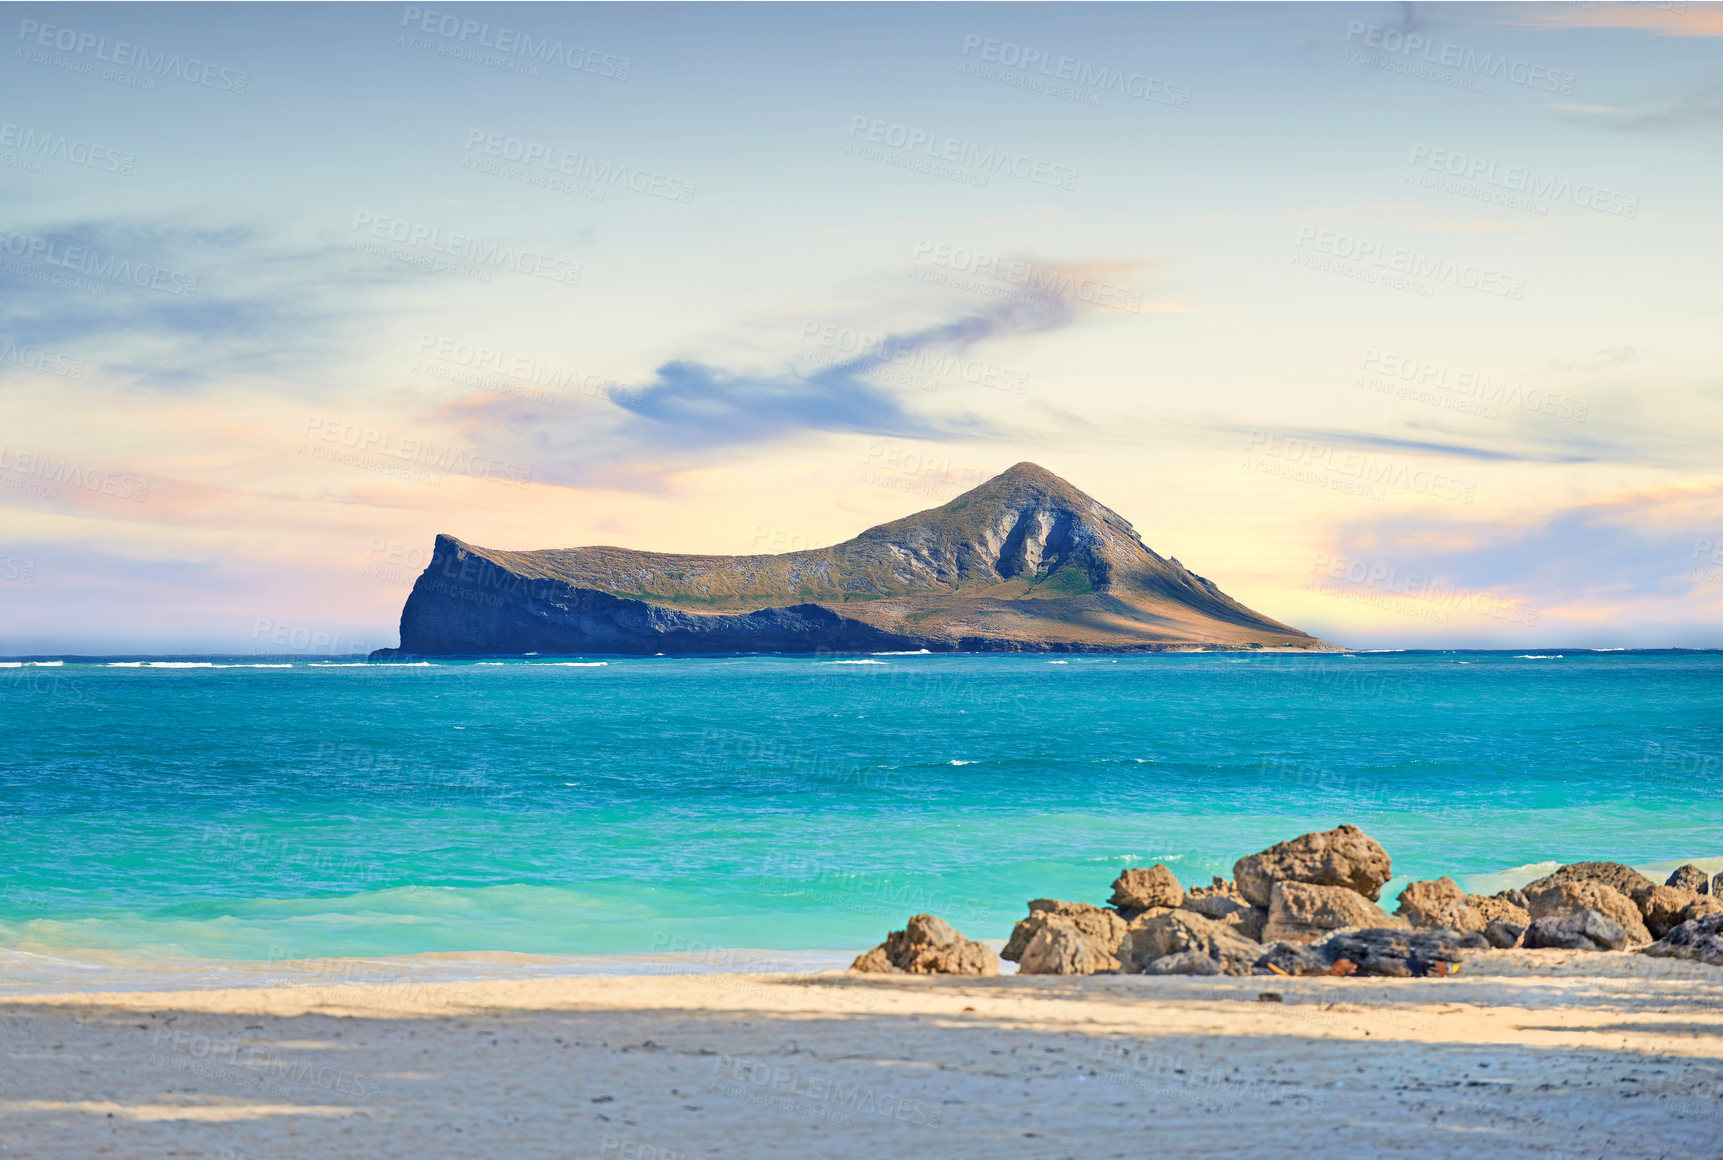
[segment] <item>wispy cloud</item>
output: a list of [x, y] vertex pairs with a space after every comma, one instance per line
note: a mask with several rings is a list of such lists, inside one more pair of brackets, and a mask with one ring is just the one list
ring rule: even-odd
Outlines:
[[1696, 592], [1709, 600], [1723, 590], [1696, 577], [1696, 544], [1723, 539], [1723, 487], [1709, 486], [1636, 491], [1519, 521], [1452, 521], [1398, 516], [1345, 525], [1337, 538], [1336, 550], [1350, 557], [1381, 559], [1406, 572], [1448, 585], [1485, 590], [1501, 589], [1548, 603], [1595, 600], [1680, 599]]
[[203, 227], [162, 220], [109, 218], [13, 227], [0, 233], [0, 331], [19, 341], [59, 348], [146, 387], [173, 390], [192, 389], [228, 376], [286, 374], [332, 358], [362, 325], [353, 298], [341, 292], [375, 281], [343, 253], [318, 245], [299, 245], [256, 225]]

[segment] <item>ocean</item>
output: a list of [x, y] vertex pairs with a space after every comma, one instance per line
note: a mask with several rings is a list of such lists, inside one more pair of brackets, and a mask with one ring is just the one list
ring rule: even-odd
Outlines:
[[442, 954], [464, 971], [597, 969], [643, 957], [696, 970], [841, 964], [918, 910], [938, 913], [973, 938], [1004, 939], [1032, 897], [1104, 903], [1120, 868], [1162, 861], [1189, 887], [1228, 875], [1236, 858], [1301, 833], [1350, 821], [1383, 843], [1395, 862], [1385, 906], [1408, 880], [1445, 874], [1486, 893], [1528, 880], [1556, 862], [1598, 858], [1661, 869], [1691, 860], [1723, 870], [1723, 653], [1562, 651], [1280, 654], [601, 657], [383, 664], [317, 658], [6, 663], [0, 676], [0, 986], [20, 988], [240, 978], [290, 960]]

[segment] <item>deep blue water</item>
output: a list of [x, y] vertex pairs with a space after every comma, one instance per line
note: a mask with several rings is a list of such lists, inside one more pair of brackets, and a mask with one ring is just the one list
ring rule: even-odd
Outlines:
[[116, 666], [103, 662], [0, 668], [0, 950], [148, 953], [237, 960], [469, 950], [599, 955], [662, 949], [672, 937], [731, 947], [861, 949], [916, 910], [939, 912], [973, 937], [1004, 938], [1029, 897], [1054, 896], [1102, 903], [1119, 868], [1161, 859], [1188, 885], [1229, 874], [1235, 858], [1301, 832], [1352, 821], [1387, 846], [1400, 880], [1446, 874], [1493, 890], [1540, 861], [1604, 858], [1642, 865], [1723, 857], [1723, 654], [1570, 653], [1535, 659], [1500, 653], [1411, 653], [1314, 656], [1212, 654], [1127, 657], [964, 656], [615, 658], [594, 666], [531, 661], [381, 666], [294, 662], [288, 668]]

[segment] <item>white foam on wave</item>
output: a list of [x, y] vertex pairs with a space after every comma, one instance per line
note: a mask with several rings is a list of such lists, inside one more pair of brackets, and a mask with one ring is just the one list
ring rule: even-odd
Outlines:
[[1564, 863], [1552, 860], [1524, 865], [1487, 873], [1463, 876], [1461, 883], [1468, 893], [1491, 895], [1504, 890], [1517, 889], [1560, 868]]
[[47, 661], [39, 661], [27, 662], [27, 664], [33, 667], [58, 667], [63, 666], [65, 662], [62, 660], [49, 660]]
[[231, 666], [218, 666], [212, 662], [142, 661], [131, 662], [108, 662], [108, 667], [156, 667], [177, 669], [182, 668], [204, 668], [227, 667]]
[[10, 661], [12, 662], [0, 662], [0, 668], [13, 668], [22, 667], [22, 662]]
[[976, 763], [974, 760], [968, 760], [953, 759], [948, 762], [953, 766], [963, 766]]
[[422, 661], [420, 662], [310, 662], [308, 667], [434, 667], [432, 662]]
[[609, 662], [527, 662], [543, 667], [605, 667]]
[[1529, 654], [1515, 656], [1515, 659], [1564, 659], [1563, 655], [1559, 654], [1547, 655]]
[[895, 651], [882, 651], [870, 653], [873, 656], [892, 656], [915, 655], [931, 655], [931, 650], [924, 648], [917, 650]]
[[819, 664], [854, 665], [878, 665], [887, 664], [887, 662], [869, 659], [854, 659], [850, 660], [841, 660], [825, 662], [815, 662]]
[[1062, 665], [1070, 663], [1065, 660], [1051, 660], [1046, 663], [1053, 664], [1057, 664]]

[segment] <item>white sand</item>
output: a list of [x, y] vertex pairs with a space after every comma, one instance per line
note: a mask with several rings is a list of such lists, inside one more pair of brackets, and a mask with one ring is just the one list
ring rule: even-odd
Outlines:
[[0, 1001], [0, 1157], [200, 1157], [254, 1160], [325, 1157], [619, 1158], [995, 1157], [1082, 1158], [1180, 1156], [1723, 1157], [1723, 970], [1616, 955], [1503, 951], [1476, 957], [1452, 980], [1089, 978], [935, 979], [843, 976], [682, 975], [12, 997]]

